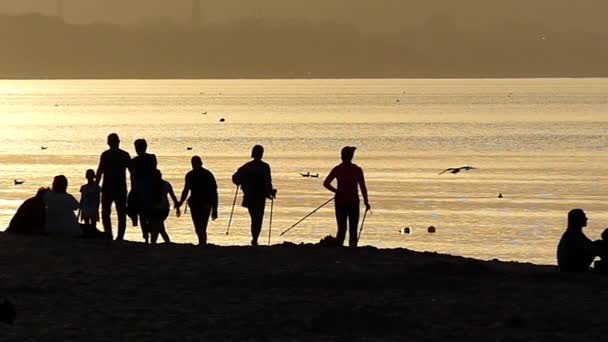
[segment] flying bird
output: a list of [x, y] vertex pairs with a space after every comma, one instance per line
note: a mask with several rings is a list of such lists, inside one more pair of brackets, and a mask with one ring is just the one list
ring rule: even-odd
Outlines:
[[440, 175], [444, 173], [448, 172], [452, 174], [456, 174], [462, 171], [467, 171], [475, 169], [477, 169], [476, 167], [468, 166], [462, 166], [464, 167], [452, 168], [448, 168], [440, 173], [438, 174]]

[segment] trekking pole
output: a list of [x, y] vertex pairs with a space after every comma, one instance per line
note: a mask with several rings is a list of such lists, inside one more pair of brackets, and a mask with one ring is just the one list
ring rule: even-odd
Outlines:
[[274, 199], [271, 199], [271, 209], [270, 214], [269, 227], [268, 242], [269, 247], [271, 242], [271, 237], [272, 223], [273, 213]]
[[234, 198], [232, 206], [228, 224], [226, 235], [229, 235], [229, 232], [231, 223], [233, 216], [235, 206], [238, 194], [238, 191], [240, 186], [238, 184], [235, 191], [235, 193]]
[[320, 206], [315, 209], [307, 215], [290, 227], [286, 230], [281, 233], [280, 236], [282, 236], [298, 225], [300, 223], [312, 215], [320, 209], [325, 206], [333, 200], [334, 200], [335, 197], [333, 197], [327, 201]]
[[365, 221], [368, 211], [369, 210], [366, 210], [363, 217], [361, 225], [357, 238], [357, 243], [358, 243], [362, 234], [363, 229]]

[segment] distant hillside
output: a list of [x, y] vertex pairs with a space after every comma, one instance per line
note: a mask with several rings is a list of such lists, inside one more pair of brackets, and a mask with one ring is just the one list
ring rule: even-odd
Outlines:
[[36, 15], [0, 16], [0, 78], [205, 78], [378, 77], [553, 77], [608, 76], [608, 35], [599, 24], [594, 29], [577, 26], [561, 27], [529, 19], [526, 14], [497, 21], [486, 21], [474, 25], [443, 11], [418, 24], [409, 23], [397, 32], [365, 32], [355, 25], [328, 21], [316, 22], [300, 19], [268, 19], [252, 18], [221, 24], [207, 24], [198, 29], [152, 21], [131, 27], [102, 24], [68, 24], [55, 17]]

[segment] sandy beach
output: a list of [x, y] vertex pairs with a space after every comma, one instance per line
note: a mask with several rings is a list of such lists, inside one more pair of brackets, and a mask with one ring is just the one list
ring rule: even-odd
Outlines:
[[608, 276], [560, 274], [556, 267], [494, 261], [488, 262], [432, 253], [422, 253], [401, 249], [387, 250], [365, 247], [355, 250], [288, 244], [270, 247], [210, 247], [202, 249], [191, 245], [161, 245], [152, 247], [137, 243], [18, 237], [0, 234], [0, 294], [13, 299], [19, 315], [14, 326], [1, 325], [0, 341], [28, 341], [93, 340], [97, 341], [226, 340], [240, 341], [373, 340], [482, 340], [489, 341], [538, 340], [567, 341], [582, 338], [599, 341], [608, 331], [603, 315], [608, 297]]

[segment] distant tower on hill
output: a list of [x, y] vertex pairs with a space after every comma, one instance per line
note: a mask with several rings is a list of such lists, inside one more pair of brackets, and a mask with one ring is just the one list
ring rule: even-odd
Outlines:
[[199, 27], [201, 24], [201, 0], [192, 0], [191, 26], [195, 27]]

